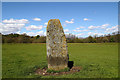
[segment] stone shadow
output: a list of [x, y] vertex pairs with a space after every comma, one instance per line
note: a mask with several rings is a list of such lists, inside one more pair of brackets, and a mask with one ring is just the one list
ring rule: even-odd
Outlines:
[[74, 61], [68, 61], [68, 67], [71, 69], [73, 67]]

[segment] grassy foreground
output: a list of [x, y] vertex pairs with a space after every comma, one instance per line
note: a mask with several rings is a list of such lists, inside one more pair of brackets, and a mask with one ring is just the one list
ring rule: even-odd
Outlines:
[[47, 67], [46, 54], [46, 44], [36, 43], [33, 43], [29, 44], [3, 44], [2, 47], [2, 77], [5, 78], [39, 78], [37, 77], [44, 78], [51, 78], [55, 77], [60, 78], [114, 78], [118, 77], [118, 44], [116, 43], [69, 43], [68, 45], [68, 49], [70, 61], [74, 61], [74, 66], [81, 66], [82, 68], [83, 69], [79, 72], [72, 74], [56, 76], [43, 76], [35, 75], [34, 70], [35, 72], [36, 68], [41, 67], [39, 68]]

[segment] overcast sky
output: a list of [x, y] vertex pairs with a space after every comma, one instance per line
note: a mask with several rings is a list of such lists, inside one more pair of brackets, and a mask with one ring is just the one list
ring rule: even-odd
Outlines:
[[46, 30], [47, 22], [51, 19], [59, 19], [62, 24], [64, 31], [66, 34], [71, 33], [76, 35], [77, 36], [82, 37], [86, 37], [90, 35], [94, 35], [97, 34], [98, 36], [114, 32], [118, 30], [118, 3], [116, 2], [101, 2], [103, 3], [87, 2], [83, 3], [83, 2], [60, 2], [59, 3], [53, 2], [20, 2], [3, 2], [2, 5], [2, 23], [0, 23], [0, 27], [3, 27], [0, 30], [3, 34], [16, 33], [21, 33], [19, 34], [25, 33], [31, 36], [42, 35], [46, 35]]

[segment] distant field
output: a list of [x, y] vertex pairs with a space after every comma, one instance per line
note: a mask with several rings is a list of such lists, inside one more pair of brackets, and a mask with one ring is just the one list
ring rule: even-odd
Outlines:
[[55, 77], [64, 78], [114, 78], [118, 77], [118, 44], [116, 43], [69, 43], [68, 45], [68, 49], [70, 61], [74, 61], [74, 66], [81, 66], [82, 68], [83, 69], [79, 72], [72, 74], [63, 75], [57, 76], [43, 76], [35, 75], [34, 70], [35, 72], [36, 68], [41, 67], [39, 68], [47, 67], [46, 54], [46, 44], [34, 43], [30, 43], [32, 44], [3, 44], [2, 47], [2, 77], [5, 78], [39, 78], [37, 77], [46, 78], [51, 78]]

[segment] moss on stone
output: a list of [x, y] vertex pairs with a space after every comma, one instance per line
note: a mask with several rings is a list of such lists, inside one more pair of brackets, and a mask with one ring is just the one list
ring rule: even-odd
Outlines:
[[[52, 70], [60, 70], [66, 68], [68, 63], [68, 58], [67, 53], [68, 55], [67, 51], [68, 53], [67, 48], [66, 38], [62, 27], [62, 26], [59, 19], [52, 19], [48, 21], [47, 30], [47, 38], [46, 36], [47, 40], [46, 43], [50, 45], [47, 45], [47, 48], [48, 49], [49, 48], [50, 50], [49, 51], [47, 50], [50, 54], [51, 56], [48, 55], [47, 58], [48, 56], [48, 68]], [[62, 50], [59, 50], [60, 49]]]

